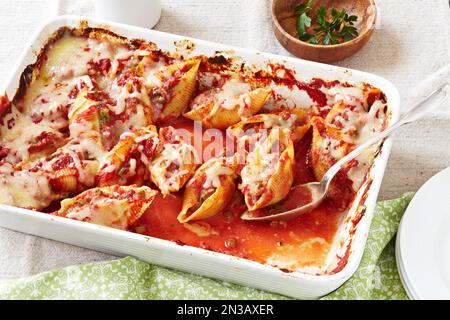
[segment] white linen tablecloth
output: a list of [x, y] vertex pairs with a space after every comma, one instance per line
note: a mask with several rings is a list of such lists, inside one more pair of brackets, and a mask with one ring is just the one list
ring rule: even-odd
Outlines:
[[[397, 86], [404, 98], [415, 84], [429, 74], [450, 63], [450, 11], [448, 0], [378, 0], [380, 19], [378, 28], [369, 44], [355, 56], [339, 63], [338, 65], [372, 72], [387, 78]], [[162, 31], [284, 55], [289, 55], [278, 43], [271, 30], [269, 0], [220, 0], [162, 0], [162, 18], [155, 28]], [[395, 198], [408, 191], [415, 191], [434, 174], [450, 165], [450, 106], [433, 114], [421, 121], [404, 128], [396, 137], [380, 195], [380, 199]], [[8, 279], [30, 275], [54, 268], [113, 258], [108, 255], [0, 228], [0, 279]], [[52, 9], [55, 0], [1, 0], [0, 8], [0, 79], [4, 80], [35, 29], [53, 14]], [[61, 4], [63, 13], [71, 14], [94, 15], [93, 5], [91, 0], [65, 1]], [[409, 104], [406, 98], [403, 108], [407, 109]]]

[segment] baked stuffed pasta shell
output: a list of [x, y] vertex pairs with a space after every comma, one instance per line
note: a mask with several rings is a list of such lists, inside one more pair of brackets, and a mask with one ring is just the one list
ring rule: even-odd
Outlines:
[[160, 138], [162, 146], [162, 150], [155, 158], [152, 162], [150, 168], [152, 180], [158, 187], [165, 196], [173, 192], [178, 192], [193, 175], [197, 167], [197, 153], [194, 147], [189, 140], [191, 137], [185, 137], [177, 133], [177, 130], [172, 127], [165, 127], [160, 129]]
[[182, 210], [177, 219], [182, 223], [210, 218], [219, 213], [225, 208], [231, 199], [235, 191], [236, 165], [231, 160], [224, 158], [215, 158], [206, 162], [198, 169], [193, 177], [186, 186], [184, 194]]
[[75, 100], [70, 109], [68, 115], [70, 136], [80, 141], [82, 140], [89, 139], [94, 141], [99, 145], [103, 145], [105, 142], [102, 132], [106, 124], [106, 120], [110, 115], [110, 111], [107, 105], [87, 97], [87, 92], [83, 91]]
[[[344, 150], [343, 152], [348, 153], [352, 148], [351, 144], [358, 145], [364, 142], [372, 136], [384, 130], [387, 126], [386, 103], [382, 98], [381, 93], [374, 89], [367, 92], [367, 101], [368, 109], [362, 104], [353, 106], [340, 103], [335, 105], [325, 119], [325, 123], [331, 137], [337, 140], [342, 140], [341, 146]], [[358, 190], [362, 183], [372, 163], [376, 153], [382, 142], [381, 142], [362, 152], [348, 167], [348, 177], [353, 183], [354, 190]], [[318, 134], [315, 140], [319, 140]], [[320, 125], [315, 126], [320, 128]]]
[[[85, 88], [77, 97], [69, 110], [68, 116], [69, 120], [69, 128], [71, 137], [81, 139], [89, 138], [95, 140], [106, 149], [109, 150], [119, 141], [120, 135], [126, 132], [138, 129], [145, 126], [151, 125], [153, 122], [151, 109], [147, 103], [137, 98], [128, 98], [121, 102], [123, 107], [118, 108], [119, 98], [116, 102], [108, 100], [109, 98], [102, 97], [101, 92], [86, 92]], [[118, 121], [122, 124], [120, 126], [116, 125]], [[109, 105], [114, 102], [116, 105]]]
[[152, 126], [148, 126], [131, 132], [127, 132], [121, 135], [120, 140], [106, 156], [100, 166], [100, 171], [97, 177], [97, 186], [101, 187], [115, 184], [120, 185], [126, 185], [135, 184], [140, 185], [149, 178], [149, 167], [153, 158], [160, 148], [160, 142], [156, 127]]
[[87, 88], [85, 88], [79, 92], [76, 98], [71, 105], [68, 112], [68, 116], [69, 124], [73, 122], [77, 119], [77, 115], [81, 114], [85, 111], [89, 109], [89, 108], [98, 104], [98, 102], [88, 98], [87, 95], [89, 91]]
[[241, 176], [242, 182], [239, 188], [244, 195], [247, 207], [251, 211], [266, 207], [276, 203], [284, 199], [288, 194], [292, 185], [294, 177], [294, 166], [295, 160], [293, 143], [288, 130], [278, 127], [271, 130], [267, 138], [257, 143], [254, 150], [248, 154], [245, 165], [241, 172]]
[[367, 112], [362, 104], [351, 106], [341, 102], [334, 105], [330, 111], [325, 119], [325, 125], [335, 128], [339, 130], [339, 135], [341, 139], [348, 143], [355, 143], [359, 136], [360, 130], [365, 126], [367, 119]]
[[135, 186], [119, 186], [115, 185], [107, 187], [90, 189], [71, 199], [66, 199], [61, 202], [61, 209], [57, 211], [58, 215], [76, 220], [89, 222], [118, 229], [125, 230], [139, 219], [153, 201], [158, 192], [146, 186], [139, 187]]
[[344, 132], [332, 126], [326, 124], [325, 120], [320, 117], [315, 117], [311, 120], [313, 131], [313, 136], [311, 150], [311, 155], [312, 165], [316, 179], [320, 181], [331, 166], [344, 156], [352, 151], [354, 147], [354, 144], [345, 142], [345, 136]]
[[253, 150], [258, 142], [265, 140], [272, 129], [280, 128], [289, 133], [289, 138], [295, 142], [301, 140], [310, 129], [309, 116], [308, 114], [300, 110], [293, 110], [291, 111], [286, 111], [276, 114], [259, 114], [248, 118], [232, 126], [227, 129], [227, 135], [235, 140], [238, 149], [238, 153], [242, 156], [246, 157], [247, 154]]
[[304, 134], [303, 132], [305, 127], [309, 128], [309, 121], [311, 117], [309, 114], [301, 110], [292, 110], [290, 111], [284, 111], [279, 113], [269, 114], [260, 114], [249, 117], [231, 126], [227, 129], [227, 133], [229, 136], [237, 138], [256, 134], [261, 131], [266, 131], [275, 128], [282, 128], [291, 132], [294, 140], [300, 140]]
[[170, 118], [175, 118], [181, 115], [187, 107], [192, 98], [197, 86], [197, 77], [200, 61], [193, 59], [176, 63], [166, 67], [161, 68], [158, 72], [147, 79], [146, 84], [150, 89], [150, 95], [152, 104], [154, 108], [154, 116], [155, 120], [162, 120]]
[[87, 150], [83, 150], [83, 145], [69, 143], [50, 156], [42, 158], [32, 162], [22, 163], [20, 168], [4, 162], [0, 167], [0, 203], [7, 204], [29, 209], [41, 210], [50, 205], [53, 201], [58, 200], [83, 191], [93, 186], [94, 178], [98, 172], [98, 163], [95, 159], [91, 159], [91, 156]]
[[6, 205], [14, 206], [28, 209], [39, 210], [46, 208], [53, 201], [59, 199], [60, 195], [59, 195], [53, 191], [49, 183], [48, 176], [43, 172], [15, 171], [12, 165], [4, 162], [0, 167], [0, 203]]
[[212, 128], [225, 129], [237, 123], [242, 119], [253, 115], [259, 112], [271, 95], [271, 89], [265, 88], [260, 88], [253, 90], [249, 84], [233, 79], [224, 83], [222, 87], [211, 89], [197, 96], [192, 102], [190, 106], [190, 110], [184, 114], [185, 117], [195, 121], [200, 121], [207, 128]]
[[[62, 133], [55, 131], [44, 131], [37, 135], [21, 145], [24, 146], [20, 151], [22, 151], [20, 156], [23, 160], [14, 165], [16, 169], [20, 169], [30, 163], [34, 162], [34, 161], [51, 155], [59, 148], [66, 144], [69, 140]], [[0, 150], [4, 150], [5, 159], [0, 156], [0, 162], [4, 161], [8, 163], [8, 160], [13, 159], [13, 160], [17, 157], [17, 153], [8, 148], [11, 145], [7, 143], [5, 144], [0, 144]]]

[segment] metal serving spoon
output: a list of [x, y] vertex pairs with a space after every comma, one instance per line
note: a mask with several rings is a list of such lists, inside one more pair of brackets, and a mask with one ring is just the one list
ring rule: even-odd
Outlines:
[[302, 189], [302, 193], [305, 192], [311, 194], [311, 201], [304, 205], [295, 209], [280, 213], [264, 216], [256, 216], [250, 211], [245, 212], [240, 218], [248, 221], [258, 221], [287, 220], [292, 219], [309, 212], [319, 206], [326, 197], [332, 180], [339, 171], [349, 162], [358, 156], [369, 147], [389, 136], [395, 131], [402, 126], [418, 120], [431, 110], [441, 105], [450, 97], [450, 84], [446, 83], [438, 89], [434, 91], [422, 101], [416, 105], [399, 119], [398, 121], [385, 130], [367, 140], [367, 141], [334, 164], [325, 174], [323, 178], [320, 182], [314, 182], [294, 187], [291, 191]]

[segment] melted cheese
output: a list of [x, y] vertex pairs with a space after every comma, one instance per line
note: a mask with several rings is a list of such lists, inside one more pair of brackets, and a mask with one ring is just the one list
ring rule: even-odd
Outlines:
[[[355, 144], [360, 145], [370, 138], [383, 130], [386, 124], [386, 115], [383, 111], [387, 105], [380, 101], [376, 101], [371, 107], [370, 111], [366, 115], [364, 125], [359, 130], [359, 134]], [[374, 159], [374, 156], [380, 144], [377, 144], [369, 148], [356, 158], [358, 165], [350, 169], [348, 173], [349, 178], [353, 181], [353, 188], [356, 192], [360, 188]]]
[[[184, 143], [175, 144], [167, 143], [164, 146], [163, 150], [151, 164], [151, 171], [154, 181], [159, 187], [163, 194], [167, 194], [174, 190], [178, 190], [181, 186], [180, 183], [186, 175], [191, 173], [187, 170], [182, 168], [186, 165], [193, 165], [198, 153], [192, 145]], [[173, 163], [176, 169], [169, 170], [169, 168]]]
[[342, 102], [346, 104], [355, 106], [366, 101], [365, 100], [363, 89], [359, 87], [347, 87], [338, 85], [330, 88], [330, 89], [322, 87], [322, 91], [326, 93], [328, 100], [328, 106], [332, 106], [340, 102]]
[[382, 131], [386, 123], [386, 115], [383, 110], [386, 108], [386, 104], [378, 100], [374, 102], [369, 111], [365, 117], [364, 125], [360, 127], [360, 130], [358, 138], [357, 143], [360, 144], [364, 143], [367, 139], [381, 131]]
[[48, 126], [46, 121], [37, 124], [32, 120], [30, 116], [22, 114], [14, 107], [11, 113], [4, 117], [4, 122], [14, 121], [14, 126], [10, 129], [6, 126], [0, 127], [0, 134], [2, 138], [2, 142], [3, 146], [9, 148], [10, 150], [5, 160], [10, 163], [16, 163], [28, 160], [30, 155], [28, 149], [32, 143], [36, 142], [36, 138], [44, 132], [52, 134], [56, 136], [61, 136], [60, 132]]
[[75, 210], [67, 214], [66, 217], [69, 218], [82, 221], [88, 221], [92, 223], [107, 226], [113, 227], [119, 229], [124, 230], [128, 227], [129, 212], [129, 208], [123, 200], [121, 201], [108, 199], [104, 199], [100, 201], [96, 201], [95, 206], [85, 207], [80, 210]]
[[264, 114], [262, 115], [264, 122], [264, 127], [265, 129], [269, 129], [279, 127], [287, 129], [291, 129], [294, 125], [297, 119], [297, 116], [293, 114], [290, 115], [288, 119], [284, 119], [283, 117], [276, 115], [272, 115]]
[[233, 110], [237, 106], [239, 106], [240, 114], [245, 107], [245, 106], [250, 104], [249, 98], [246, 94], [250, 92], [251, 88], [249, 84], [235, 80], [232, 80], [225, 83], [215, 96], [215, 99], [222, 108], [229, 110]]
[[317, 111], [317, 103], [312, 100], [306, 90], [300, 89], [297, 87], [290, 87], [283, 85], [279, 85], [275, 83], [271, 83], [270, 87], [274, 93], [273, 95], [265, 105], [264, 109], [270, 111], [274, 110], [293, 109], [305, 109], [310, 110]]
[[43, 173], [18, 171], [10, 175], [0, 175], [0, 203], [25, 208], [46, 208], [55, 198], [50, 187], [48, 179]]
[[220, 177], [226, 175], [230, 176], [234, 174], [234, 171], [223, 163], [223, 160], [218, 160], [220, 161], [215, 160], [213, 164], [208, 168], [207, 168], [204, 172], [206, 178], [203, 184], [203, 188], [208, 189], [212, 187], [217, 189], [220, 185]]
[[251, 194], [258, 192], [262, 184], [266, 183], [272, 177], [274, 173], [278, 171], [280, 166], [280, 152], [283, 150], [273, 150], [273, 142], [281, 136], [281, 128], [276, 128], [271, 131], [267, 139], [257, 142], [253, 151], [249, 154], [245, 165], [241, 172], [242, 184], [240, 189], [248, 189]]

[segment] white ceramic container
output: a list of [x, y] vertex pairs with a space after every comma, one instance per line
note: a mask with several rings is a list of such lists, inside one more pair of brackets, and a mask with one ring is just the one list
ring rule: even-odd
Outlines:
[[153, 28], [159, 20], [161, 15], [161, 0], [94, 0], [95, 4], [95, 14], [99, 19], [106, 20], [138, 26], [146, 28]]
[[[370, 177], [359, 191], [351, 208], [339, 227], [329, 259], [329, 270], [336, 265], [349, 248], [348, 262], [342, 270], [334, 274], [302, 272], [286, 273], [276, 268], [243, 259], [188, 246], [181, 246], [169, 241], [104, 227], [14, 207], [0, 205], [0, 226], [43, 237], [120, 256], [131, 255], [148, 262], [201, 275], [270, 291], [292, 297], [313, 299], [325, 295], [336, 289], [352, 276], [360, 262], [373, 215], [380, 186], [391, 147], [391, 140], [387, 139], [383, 145], [382, 149], [369, 173]], [[188, 38], [196, 44], [193, 54], [213, 55], [215, 51], [225, 51], [234, 50], [234, 54], [240, 56], [247, 62], [257, 65], [268, 61], [284, 63], [287, 67], [297, 70], [299, 79], [304, 80], [316, 77], [332, 80], [336, 79], [356, 83], [365, 82], [380, 88], [386, 94], [391, 112], [391, 121], [397, 121], [399, 114], [400, 100], [398, 92], [390, 82], [375, 75], [353, 70], [286, 57], [237, 48], [229, 46], [136, 27], [75, 16], [59, 16], [41, 28], [25, 49], [11, 75], [2, 88], [2, 92], [6, 91], [9, 97], [14, 96], [19, 84], [20, 76], [25, 68], [36, 61], [36, 55], [53, 32], [63, 26], [76, 27], [84, 20], [91, 26], [106, 28], [122, 36], [147, 39], [157, 44], [162, 50], [174, 50], [174, 42]], [[361, 210], [365, 211], [355, 230], [353, 220], [358, 217]]]

